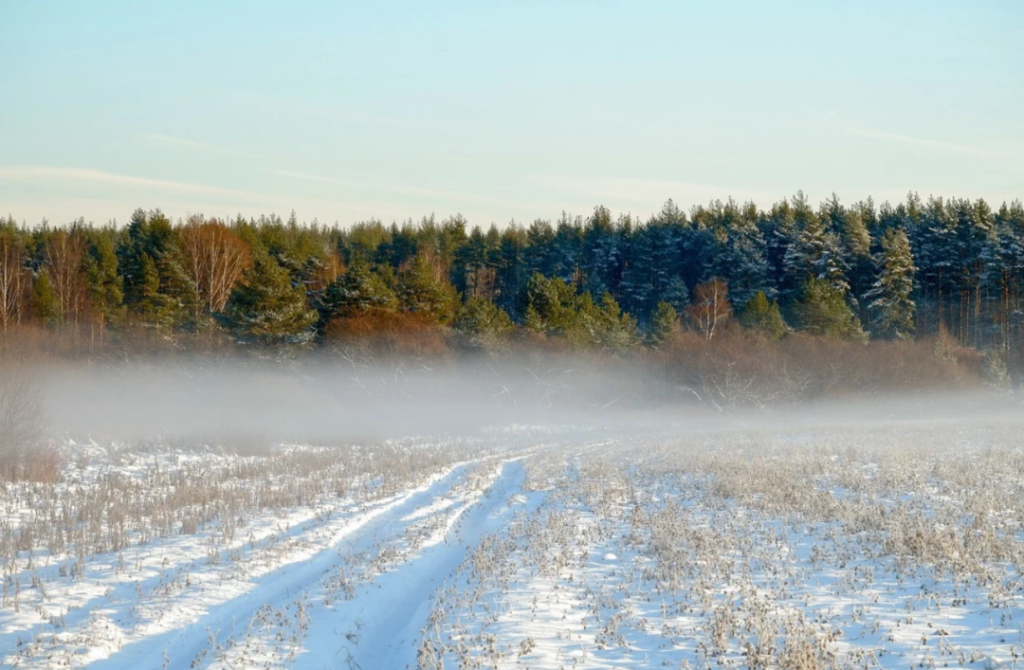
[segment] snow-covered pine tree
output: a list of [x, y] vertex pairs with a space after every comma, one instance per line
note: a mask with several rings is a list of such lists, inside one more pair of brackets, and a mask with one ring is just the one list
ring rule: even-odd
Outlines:
[[793, 243], [788, 247], [783, 261], [786, 284], [785, 289], [790, 296], [798, 295], [800, 288], [809, 279], [823, 280], [846, 297], [849, 290], [849, 285], [846, 275], [847, 268], [838, 236], [826, 228], [822, 218], [812, 211], [800, 193], [795, 200], [794, 205], [798, 227]]
[[671, 336], [679, 327], [679, 315], [676, 309], [667, 301], [661, 301], [656, 306], [651, 319], [651, 325], [649, 331], [649, 339], [652, 344], [659, 344]]
[[1018, 231], [1018, 226], [1024, 225], [1024, 220], [1015, 222], [1015, 212], [1024, 219], [1024, 214], [1019, 202], [1014, 204], [1016, 210], [1004, 204], [995, 217], [995, 222], [980, 253], [982, 266], [980, 287], [984, 295], [985, 311], [989, 318], [985, 328], [988, 342], [1004, 349], [1011, 348], [1011, 334], [1020, 324], [1021, 319], [1019, 299], [1024, 278], [1024, 240]]
[[849, 301], [862, 320], [866, 320], [868, 316], [866, 307], [865, 294], [872, 288], [875, 278], [874, 260], [871, 252], [872, 240], [863, 214], [864, 204], [850, 208], [843, 207], [834, 193], [823, 207], [822, 217], [829, 221], [828, 229], [838, 238], [850, 290]]
[[662, 301], [668, 303], [678, 314], [682, 314], [690, 304], [690, 295], [687, 286], [681, 277], [677, 276], [670, 281], [668, 286], [662, 295]]
[[308, 341], [312, 336], [312, 326], [316, 320], [316, 312], [308, 308], [305, 291], [302, 286], [294, 286], [288, 271], [267, 253], [257, 253], [254, 258], [253, 265], [245, 272], [242, 284], [233, 291], [221, 319], [241, 340], [265, 344], [298, 343]]
[[881, 241], [882, 249], [876, 261], [878, 278], [873, 287], [865, 296], [870, 301], [869, 308], [872, 313], [871, 330], [876, 337], [901, 339], [912, 337], [914, 330], [915, 303], [912, 298], [914, 283], [915, 265], [908, 237], [902, 229], [892, 228], [885, 232]]
[[355, 257], [346, 272], [329, 285], [324, 295], [323, 303], [320, 308], [325, 321], [335, 317], [350, 317], [359, 315], [371, 310], [394, 311], [398, 309], [398, 298], [388, 285], [372, 268], [366, 260], [361, 257]]
[[606, 292], [618, 293], [622, 272], [621, 235], [611, 218], [611, 213], [607, 208], [600, 206], [595, 208], [594, 214], [588, 219], [583, 233], [582, 266], [585, 289], [596, 299]]

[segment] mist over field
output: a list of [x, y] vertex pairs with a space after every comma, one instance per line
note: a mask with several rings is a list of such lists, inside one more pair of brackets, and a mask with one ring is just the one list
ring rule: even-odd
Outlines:
[[462, 364], [431, 367], [421, 361], [357, 364], [318, 356], [288, 364], [233, 361], [140, 362], [94, 366], [41, 366], [35, 376], [44, 395], [48, 435], [129, 439], [169, 438], [266, 444], [284, 441], [309, 441], [323, 444], [424, 435], [473, 435], [484, 429], [520, 424], [569, 425], [585, 429], [687, 430], [740, 427], [782, 429], [834, 424], [871, 424], [1015, 419], [1022, 410], [1019, 398], [978, 389], [963, 391], [920, 389], [899, 393], [861, 394], [726, 410], [715, 404], [701, 403], [698, 394], [685, 386], [673, 386], [636, 367], [604, 365], [583, 359], [553, 358], [539, 364], [522, 361], [467, 361]]
[[249, 436], [273, 441], [308, 440], [325, 443], [364, 438], [380, 439], [422, 434], [474, 434], [482, 428], [517, 423], [535, 423], [615, 420], [616, 414], [606, 410], [619, 403], [625, 415], [639, 411], [638, 394], [643, 390], [639, 380], [604, 375], [583, 365], [537, 370], [511, 364], [469, 364], [463, 369], [433, 369], [415, 362], [374, 365], [352, 365], [313, 359], [292, 365], [228, 363], [214, 367], [188, 363], [171, 366], [120, 365], [105, 367], [47, 369], [41, 376], [52, 433], [137, 437], [163, 435], [235, 438]]

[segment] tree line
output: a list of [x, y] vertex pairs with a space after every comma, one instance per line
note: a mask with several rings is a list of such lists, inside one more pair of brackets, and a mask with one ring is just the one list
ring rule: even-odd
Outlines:
[[346, 227], [299, 224], [293, 214], [287, 221], [275, 215], [224, 220], [194, 216], [174, 223], [160, 211], [135, 210], [126, 226], [86, 224], [82, 219], [65, 226], [27, 225], [0, 219], [0, 331], [30, 323], [51, 328], [88, 328], [93, 334], [139, 327], [170, 332], [223, 332], [238, 342], [268, 344], [316, 342], [377, 330], [443, 326], [462, 334], [468, 346], [491, 350], [516, 332], [572, 347], [619, 351], [660, 342], [682, 327], [710, 340], [729, 323], [778, 339], [793, 331], [852, 341], [907, 339], [943, 332], [961, 345], [1005, 352], [1020, 351], [1024, 340], [1024, 208], [1018, 200], [994, 209], [983, 200], [907, 197], [903, 203], [875, 205], [871, 199], [844, 206], [835, 195], [814, 207], [802, 192], [764, 209], [731, 200], [682, 210], [671, 200], [645, 222], [598, 206], [588, 215], [485, 228], [469, 225], [461, 216], [386, 224], [375, 219]]

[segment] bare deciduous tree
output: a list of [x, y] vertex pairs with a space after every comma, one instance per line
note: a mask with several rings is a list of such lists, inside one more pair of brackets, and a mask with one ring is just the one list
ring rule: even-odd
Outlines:
[[714, 278], [709, 281], [695, 286], [694, 297], [689, 308], [690, 314], [698, 329], [705, 338], [709, 340], [713, 338], [717, 328], [732, 316], [732, 307], [728, 300], [728, 285], [723, 279]]
[[78, 323], [83, 309], [86, 290], [81, 271], [84, 248], [84, 238], [80, 228], [74, 227], [70, 231], [58, 230], [47, 242], [44, 249], [44, 255], [59, 305], [62, 320]]
[[220, 221], [214, 220], [206, 221], [198, 217], [194, 217], [178, 231], [186, 264], [186, 270], [207, 309], [212, 313], [222, 312], [233, 289], [250, 263], [248, 247], [236, 234]]
[[345, 264], [338, 252], [332, 249], [328, 252], [323, 260], [318, 261], [316, 266], [311, 274], [307, 283], [308, 289], [312, 291], [321, 291], [325, 289], [341, 275], [345, 270]]
[[24, 306], [25, 291], [28, 284], [26, 278], [26, 270], [23, 265], [24, 257], [22, 249], [18, 241], [10, 236], [0, 235], [0, 329], [6, 331], [12, 326], [20, 323]]

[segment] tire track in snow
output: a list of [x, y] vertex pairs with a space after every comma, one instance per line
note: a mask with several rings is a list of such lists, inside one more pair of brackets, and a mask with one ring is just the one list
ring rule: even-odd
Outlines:
[[[501, 463], [499, 474], [488, 489], [479, 496], [475, 504], [462, 508], [456, 522], [449, 527], [443, 542], [430, 545], [410, 560], [379, 576], [367, 587], [361, 589], [357, 599], [339, 604], [333, 617], [321, 611], [313, 619], [306, 640], [306, 651], [296, 659], [296, 668], [402, 669], [416, 666], [416, 654], [421, 632], [429, 616], [432, 596], [464, 561], [471, 550], [487, 535], [498, 531], [508, 523], [517, 509], [514, 499], [522, 490], [526, 472], [519, 459]], [[528, 506], [537, 506], [544, 493], [535, 493], [526, 498]], [[345, 637], [346, 632], [356, 632], [356, 641], [352, 642]], [[362, 629], [355, 630], [356, 621], [362, 621]]]
[[[361, 551], [373, 545], [386, 530], [390, 536], [404, 528], [403, 519], [414, 511], [449, 493], [473, 462], [458, 465], [432, 483], [412, 490], [389, 505], [378, 508], [358, 516], [334, 535], [329, 545], [312, 556], [287, 563], [254, 580], [250, 589], [228, 600], [207, 604], [200, 615], [187, 625], [131, 641], [111, 656], [93, 661], [85, 666], [93, 670], [121, 670], [126, 667], [172, 670], [190, 668], [197, 656], [209, 649], [212, 640], [221, 645], [231, 639], [236, 632], [244, 632], [247, 623], [263, 605], [279, 606], [292, 601], [305, 590], [317, 584], [324, 573], [337, 566], [345, 556]], [[204, 605], [200, 597], [199, 608]]]
[[[119, 553], [129, 555], [129, 561], [145, 560], [144, 577], [127, 576], [116, 582], [110, 580], [118, 562], [117, 553], [100, 554], [89, 559], [81, 582], [109, 583], [106, 589], [93, 588], [94, 595], [72, 598], [65, 593], [69, 583], [60, 574], [62, 568], [66, 570], [67, 560], [50, 565], [22, 570], [15, 578], [25, 584], [40, 581], [59, 593], [65, 591], [60, 597], [62, 612], [60, 629], [64, 634], [78, 630], [89, 622], [94, 610], [106, 613], [115, 620], [124, 619], [130, 609], [145, 604], [159, 586], [175, 582], [184, 575], [194, 575], [200, 579], [214, 574], [209, 571], [210, 555], [199, 550], [196, 538], [210, 535], [208, 530], [201, 535], [181, 535], [157, 539], [148, 545], [127, 548]], [[261, 535], [259, 540], [243, 541], [217, 551], [217, 564], [231, 566], [233, 554], [238, 551], [245, 562], [276, 545], [319, 530], [321, 525], [314, 510], [305, 517], [292, 523], [286, 531], [276, 530]], [[53, 623], [41, 621], [31, 626], [0, 628], [0, 668], [5, 661], [4, 652], [28, 641], [54, 632]], [[400, 494], [389, 498], [362, 503], [348, 512], [344, 503], [332, 511], [345, 510], [345, 514], [354, 520], [341, 531], [346, 532], [353, 521], [366, 518], [380, 510], [385, 510], [404, 497]], [[185, 558], [155, 570], [152, 565], [161, 555]], [[185, 599], [194, 594], [190, 591], [185, 591], [175, 597]], [[72, 580], [71, 585], [77, 588], [79, 584]], [[139, 554], [145, 555], [145, 559], [138, 559]]]

